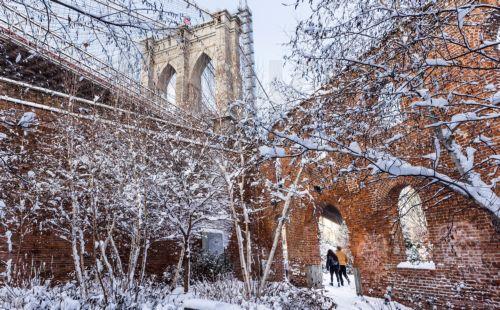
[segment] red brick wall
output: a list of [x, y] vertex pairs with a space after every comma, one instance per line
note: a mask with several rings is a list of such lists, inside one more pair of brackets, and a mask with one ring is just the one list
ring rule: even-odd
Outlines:
[[[29, 217], [23, 228], [7, 227], [1, 226], [0, 232], [0, 272], [5, 272], [7, 262], [9, 258], [19, 271], [19, 278], [23, 280], [29, 279], [37, 273], [44, 279], [52, 279], [54, 283], [71, 278], [74, 271], [70, 243], [47, 230], [39, 227], [40, 221], [35, 217]], [[37, 158], [45, 156], [54, 156], [51, 152], [51, 146], [55, 142], [50, 140], [55, 129], [53, 125], [56, 118], [60, 117], [59, 113], [32, 107], [7, 100], [0, 100], [0, 110], [6, 117], [2, 120], [12, 122], [12, 126], [0, 126], [0, 133], [6, 133], [8, 137], [13, 137], [9, 130], [15, 131], [24, 141], [13, 139], [9, 141], [10, 145], [2, 145], [5, 141], [0, 141], [0, 149], [5, 150], [25, 150], [26, 161], [19, 166], [19, 175], [24, 175], [38, 164]], [[67, 100], [41, 92], [7, 83], [0, 82], [0, 94], [10, 97], [44, 105], [50, 107], [63, 109], [67, 108]], [[168, 267], [175, 264], [178, 258], [178, 248], [173, 241], [153, 243], [150, 248], [147, 269], [148, 273], [161, 276]], [[116, 120], [120, 121], [125, 117], [123, 113], [115, 113], [112, 109], [90, 106], [86, 104], [75, 102], [73, 108], [76, 114], [86, 116], [85, 112], [80, 112], [79, 108], [87, 108], [103, 119]], [[6, 203], [7, 208], [20, 198], [16, 195], [22, 192], [17, 184], [1, 184], [0, 197]], [[24, 113], [29, 111], [35, 112], [39, 124], [36, 130], [24, 133], [20, 126], [14, 126]], [[150, 120], [146, 122], [138, 116], [136, 122], [154, 130], [166, 124], [159, 124]], [[91, 259], [93, 248], [88, 246], [91, 242], [91, 238], [87, 238], [86, 266], [90, 266], [94, 263]], [[127, 262], [127, 240], [116, 241], [123, 245], [119, 247], [123, 252], [123, 263]], [[12, 232], [12, 251], [8, 252], [7, 241], [5, 233], [8, 229]], [[90, 128], [87, 120], [75, 118], [83, 128]], [[124, 105], [128, 102], [124, 98], [118, 101]], [[173, 126], [173, 132], [184, 130]], [[4, 167], [0, 166], [0, 172], [4, 173]], [[27, 229], [28, 233], [23, 233]]]
[[[321, 215], [321, 207], [329, 204], [338, 208], [347, 224], [350, 235], [350, 250], [353, 256], [353, 266], [360, 269], [364, 295], [382, 297], [388, 286], [392, 287], [395, 300], [420, 309], [429, 309], [436, 305], [438, 309], [451, 305], [458, 307], [481, 309], [491, 309], [500, 306], [500, 291], [498, 287], [500, 280], [500, 240], [498, 220], [485, 211], [473, 205], [461, 196], [453, 194], [452, 198], [438, 204], [427, 196], [425, 192], [419, 193], [422, 199], [428, 226], [429, 241], [433, 246], [432, 259], [436, 266], [435, 270], [397, 268], [398, 263], [407, 261], [400, 229], [397, 224], [397, 202], [401, 189], [408, 185], [416, 186], [415, 179], [407, 178], [380, 182], [360, 190], [350, 189], [339, 183], [332, 189], [325, 189], [315, 195], [314, 205], [302, 206], [296, 205], [287, 225], [288, 252], [291, 270], [290, 281], [298, 285], [306, 285], [306, 273], [308, 266], [324, 264], [323, 259], [319, 255], [318, 219]], [[311, 189], [315, 184], [314, 176], [309, 175], [308, 185]], [[264, 220], [269, 226], [276, 222], [268, 217]], [[260, 246], [270, 246], [269, 241]]]
[[[396, 268], [398, 264], [407, 260], [401, 232], [398, 223], [397, 203], [401, 191], [405, 186], [419, 187], [421, 181], [411, 177], [388, 180], [381, 180], [361, 189], [355, 184], [357, 179], [326, 184], [317, 177], [328, 175], [328, 171], [308, 170], [306, 185], [314, 196], [314, 202], [294, 200], [292, 213], [286, 227], [290, 273], [289, 278], [292, 283], [302, 286], [307, 284], [306, 275], [309, 265], [324, 265], [324, 258], [320, 257], [318, 221], [323, 207], [329, 204], [338, 208], [349, 229], [349, 248], [353, 256], [353, 266], [360, 269], [363, 293], [370, 296], [383, 297], [387, 287], [392, 287], [395, 300], [418, 309], [430, 309], [435, 305], [438, 309], [449, 306], [482, 309], [490, 309], [500, 306], [499, 280], [500, 250], [498, 220], [460, 195], [452, 193], [449, 199], [437, 202], [432, 196], [438, 186], [419, 192], [427, 220], [429, 240], [432, 245], [432, 259], [436, 266], [436, 270]], [[265, 212], [256, 218], [258, 229], [254, 230], [256, 252], [265, 253], [270, 249], [272, 236], [282, 205], [272, 206], [269, 200], [259, 203], [258, 207], [268, 206]], [[272, 280], [282, 280], [282, 257], [277, 256], [273, 269], [276, 273]], [[237, 248], [233, 236], [232, 245], [233, 260], [238, 267]], [[262, 172], [272, 179], [272, 166], [266, 166]], [[294, 175], [294, 166], [282, 168], [289, 175]], [[319, 193], [315, 188], [319, 183], [322, 189]]]
[[319, 255], [319, 230], [318, 221], [319, 217], [315, 216], [315, 211], [318, 212], [312, 204], [308, 206], [295, 206], [290, 217], [290, 222], [286, 225], [289, 264], [289, 278], [291, 283], [301, 286], [306, 285], [306, 276], [308, 266], [315, 266], [323, 264], [322, 259]]

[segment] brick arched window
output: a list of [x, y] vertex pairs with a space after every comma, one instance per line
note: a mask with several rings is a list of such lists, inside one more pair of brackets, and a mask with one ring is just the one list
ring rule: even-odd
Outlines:
[[420, 197], [416, 191], [411, 186], [407, 186], [401, 190], [398, 201], [398, 208], [399, 220], [405, 245], [407, 260], [408, 262], [415, 263], [427, 262], [431, 260], [431, 247], [428, 238], [428, 234], [427, 221], [422, 206], [422, 202]]
[[225, 246], [224, 237], [224, 233], [221, 231], [212, 230], [208, 230], [203, 233], [202, 238], [202, 250], [206, 253], [214, 255], [220, 255], [224, 252]]

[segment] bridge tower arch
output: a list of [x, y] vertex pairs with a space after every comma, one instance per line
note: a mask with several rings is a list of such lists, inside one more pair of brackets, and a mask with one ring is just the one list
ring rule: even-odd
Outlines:
[[147, 60], [141, 78], [143, 84], [161, 93], [165, 90], [170, 78], [175, 72], [175, 102], [170, 102], [183, 109], [195, 114], [208, 112], [201, 97], [201, 75], [208, 64], [213, 71], [214, 81], [214, 106], [211, 112], [217, 116], [226, 116], [229, 103], [242, 98], [243, 94], [243, 86], [241, 65], [242, 51], [240, 44], [240, 37], [243, 33], [241, 20], [238, 14], [231, 15], [227, 10], [212, 14], [213, 19], [200, 25], [179, 27], [176, 34], [160, 39], [148, 39], [144, 41], [144, 50]]

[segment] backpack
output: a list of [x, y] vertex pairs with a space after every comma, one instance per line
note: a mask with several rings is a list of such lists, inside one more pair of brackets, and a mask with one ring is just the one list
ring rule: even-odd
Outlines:
[[338, 266], [339, 262], [335, 260], [334, 259], [332, 256], [328, 256], [327, 259], [327, 270], [330, 270], [330, 268], [334, 268]]

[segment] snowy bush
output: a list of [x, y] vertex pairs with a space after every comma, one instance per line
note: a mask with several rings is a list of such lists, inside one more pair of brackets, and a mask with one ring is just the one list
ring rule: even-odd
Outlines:
[[279, 282], [277, 283], [271, 283], [265, 291], [265, 295], [261, 297], [261, 302], [266, 305], [267, 305], [273, 309], [278, 309], [289, 310], [296, 309], [299, 304], [302, 309], [336, 309], [336, 304], [332, 298], [325, 295], [323, 290], [318, 289], [298, 288], [286, 282]]
[[243, 298], [244, 294], [244, 284], [233, 278], [227, 277], [213, 283], [199, 282], [193, 286], [194, 294], [200, 298], [220, 301], [240, 305], [244, 308], [251, 308], [253, 304], [263, 305], [273, 309], [280, 309], [285, 310], [290, 309], [297, 309], [298, 304], [303, 309], [335, 309], [336, 305], [333, 299], [325, 295], [323, 290], [303, 288], [298, 288], [286, 282], [277, 282], [268, 284], [261, 297], [255, 297], [248, 301]]
[[183, 277], [183, 272], [182, 267], [179, 271], [179, 277], [176, 282], [175, 285], [172, 282], [174, 278], [174, 274], [176, 273], [176, 266], [172, 265], [168, 265], [170, 266], [167, 266], [162, 274], [162, 280], [166, 283], [171, 283], [169, 284], [173, 287], [175, 287], [178, 285], [182, 285], [181, 281]]
[[241, 305], [245, 302], [243, 297], [244, 295], [244, 284], [233, 277], [228, 276], [226, 277], [222, 277], [217, 281], [213, 282], [209, 282], [203, 281], [197, 282], [192, 286], [193, 292], [197, 297], [205, 299], [222, 301], [228, 303]]
[[336, 305], [331, 297], [325, 296], [323, 290], [298, 288], [286, 282], [268, 284], [260, 297], [245, 298], [244, 283], [240, 281], [231, 275], [219, 276], [216, 282], [200, 281], [191, 286], [191, 291], [185, 294], [180, 286], [171, 292], [169, 283], [163, 282], [156, 282], [151, 279], [145, 280], [142, 284], [137, 283], [128, 287], [121, 285], [127, 281], [116, 279], [114, 283], [108, 278], [103, 278], [102, 282], [94, 281], [89, 278], [84, 282], [86, 295], [81, 294], [82, 290], [77, 281], [70, 281], [53, 287], [49, 281], [42, 282], [38, 277], [18, 287], [7, 285], [0, 288], [0, 309], [59, 309], [63, 310], [96, 309], [182, 309], [183, 302], [196, 298], [226, 303], [239, 306], [244, 309], [255, 309], [262, 306], [272, 309], [296, 309], [298, 304], [303, 309], [334, 309]]
[[[113, 294], [103, 294], [102, 287], [97, 282], [87, 281], [87, 298], [82, 296], [80, 287], [74, 282], [70, 282], [60, 285], [54, 286], [50, 286], [48, 282], [41, 284], [23, 288], [9, 286], [5, 286], [0, 289], [0, 309], [59, 309], [63, 310], [92, 309], [136, 309], [140, 308], [151, 309], [157, 308], [164, 309], [178, 309], [186, 295], [181, 297], [177, 291], [170, 292], [167, 285], [151, 282], [147, 282], [142, 285], [135, 286], [126, 290], [115, 290]], [[112, 291], [109, 282], [105, 281], [104, 284], [108, 291]]]
[[228, 257], [225, 253], [221, 254], [215, 254], [204, 252], [193, 256], [192, 268], [191, 272], [192, 272], [191, 276], [194, 281], [206, 281], [213, 282], [217, 280], [222, 276], [230, 274], [233, 270], [232, 265]]

